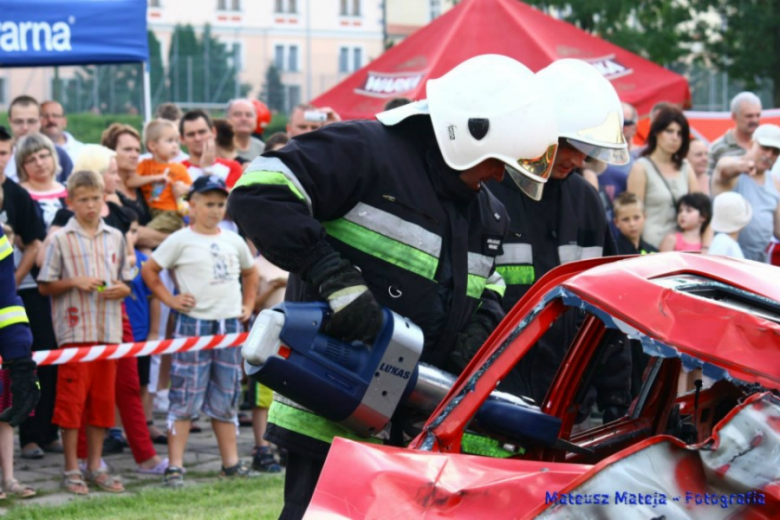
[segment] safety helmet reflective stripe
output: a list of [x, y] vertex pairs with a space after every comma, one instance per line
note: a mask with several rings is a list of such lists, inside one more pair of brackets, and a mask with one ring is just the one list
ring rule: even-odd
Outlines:
[[585, 61], [574, 59], [560, 59], [535, 74], [555, 99], [557, 108], [558, 137], [563, 138], [575, 148], [592, 158], [611, 164], [626, 164], [629, 159], [628, 147], [622, 132], [623, 114], [621, 102], [612, 84], [593, 66]]
[[527, 67], [509, 57], [497, 55], [481, 55], [465, 61], [438, 79], [429, 80], [426, 86], [427, 101], [410, 104], [376, 115], [386, 125], [395, 124], [415, 114], [429, 114], [440, 150], [446, 163], [455, 170], [463, 171], [491, 158], [504, 162], [526, 187], [545, 183], [551, 172], [558, 140], [558, 133], [553, 100], [544, 90], [541, 83]]

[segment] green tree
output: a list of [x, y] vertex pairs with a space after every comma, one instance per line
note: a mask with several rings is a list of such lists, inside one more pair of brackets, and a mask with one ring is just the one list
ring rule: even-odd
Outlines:
[[189, 24], [184, 26], [177, 24], [174, 29], [169, 52], [169, 68], [168, 72], [169, 78], [169, 87], [172, 101], [191, 101], [194, 94], [194, 69], [197, 58], [201, 56], [198, 41], [193, 26]]
[[199, 39], [191, 25], [177, 25], [174, 30], [169, 56], [169, 65], [170, 91], [172, 100], [180, 102], [195, 102], [224, 103], [236, 95], [245, 96], [250, 89], [250, 85], [239, 83], [237, 70], [240, 66], [238, 54], [221, 42], [212, 34], [211, 27], [207, 23]]
[[163, 65], [161, 46], [160, 42], [152, 31], [148, 31], [148, 41], [150, 60], [150, 77], [152, 104], [153, 106], [165, 100], [169, 99], [169, 95], [166, 76]]
[[270, 65], [266, 73], [265, 83], [261, 97], [271, 110], [281, 113], [286, 113], [286, 96], [285, 89], [278, 70], [274, 65]]
[[693, 5], [701, 11], [710, 9], [719, 14], [722, 23], [717, 27], [703, 40], [707, 59], [721, 70], [727, 72], [731, 78], [743, 81], [747, 89], [756, 89], [765, 85], [768, 81], [772, 81], [774, 107], [780, 107], [780, 31], [780, 0], [742, 0], [738, 2], [731, 0], [694, 0]]
[[561, 13], [564, 20], [584, 30], [657, 63], [666, 65], [671, 64], [690, 53], [690, 45], [696, 40], [697, 34], [694, 21], [694, 11], [683, 2], [676, 0], [529, 0], [530, 4], [543, 8], [557, 8]]

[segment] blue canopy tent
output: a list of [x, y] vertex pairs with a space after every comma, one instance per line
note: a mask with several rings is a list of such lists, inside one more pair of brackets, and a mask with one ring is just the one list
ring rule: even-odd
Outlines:
[[151, 116], [151, 105], [146, 12], [148, 0], [0, 0], [0, 67], [23, 67], [137, 63], [144, 63], [144, 114], [147, 121]]

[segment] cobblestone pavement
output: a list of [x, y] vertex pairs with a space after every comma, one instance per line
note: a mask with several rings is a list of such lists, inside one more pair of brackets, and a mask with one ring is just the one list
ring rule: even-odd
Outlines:
[[[33, 486], [38, 492], [38, 496], [25, 500], [14, 499], [14, 505], [59, 505], [74, 499], [82, 499], [98, 496], [106, 496], [105, 492], [91, 492], [88, 497], [77, 497], [63, 491], [60, 486], [64, 460], [62, 454], [47, 453], [42, 460], [28, 460], [20, 458], [18, 436], [15, 436], [16, 445], [14, 461], [15, 477], [23, 484]], [[192, 433], [189, 438], [184, 465], [189, 476], [185, 474], [185, 484], [191, 485], [216, 479], [221, 465], [216, 439], [208, 421], [202, 419], [197, 422], [204, 430], [200, 433]], [[124, 484], [132, 490], [140, 486], [159, 486], [162, 480], [162, 476], [141, 474], [136, 471], [137, 466], [128, 447], [122, 454], [106, 455], [104, 459], [113, 474], [121, 476]], [[242, 427], [238, 437], [239, 453], [243, 461], [251, 464], [251, 451], [253, 447], [252, 428]], [[167, 457], [167, 445], [154, 445], [162, 459]], [[165, 430], [165, 420], [157, 418], [154, 422], [159, 429]], [[0, 505], [0, 515], [4, 515], [8, 510]]]

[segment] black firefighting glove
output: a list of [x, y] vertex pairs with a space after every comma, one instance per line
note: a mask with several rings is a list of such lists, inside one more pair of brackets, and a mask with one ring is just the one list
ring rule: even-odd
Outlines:
[[445, 364], [445, 370], [454, 374], [459, 375], [477, 353], [492, 332], [495, 326], [488, 317], [478, 314], [473, 317], [462, 331], [458, 333], [455, 342], [455, 346]]
[[328, 335], [349, 342], [360, 341], [367, 345], [372, 344], [381, 328], [383, 316], [381, 308], [368, 288], [360, 272], [346, 260], [332, 257], [318, 263], [309, 274], [309, 278], [329, 305], [333, 313], [324, 331]]
[[0, 421], [6, 422], [14, 428], [24, 422], [36, 406], [40, 397], [40, 384], [36, 374], [36, 364], [32, 359], [26, 358], [4, 363], [4, 368], [10, 368], [12, 406], [3, 411], [0, 415]]

